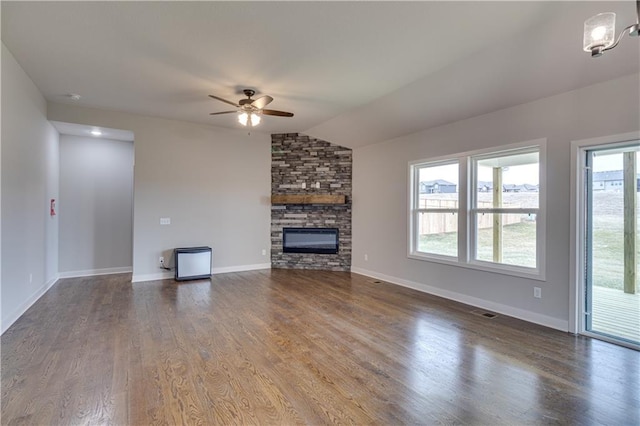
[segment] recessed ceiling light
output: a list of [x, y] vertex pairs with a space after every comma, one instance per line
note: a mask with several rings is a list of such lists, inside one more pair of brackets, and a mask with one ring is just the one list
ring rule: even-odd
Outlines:
[[94, 136], [101, 136], [102, 134], [101, 130], [95, 129], [91, 131], [91, 134]]
[[71, 100], [75, 101], [79, 101], [81, 99], [81, 95], [77, 94], [76, 94], [70, 93], [72, 94], [68, 94], [68, 96]]

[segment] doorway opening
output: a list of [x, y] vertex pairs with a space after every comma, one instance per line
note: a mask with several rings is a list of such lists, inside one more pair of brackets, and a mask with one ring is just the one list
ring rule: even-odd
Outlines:
[[60, 134], [59, 151], [60, 167], [59, 190], [59, 258], [58, 271], [61, 278], [132, 272], [133, 250], [134, 135], [132, 131], [52, 121]]
[[640, 141], [636, 139], [583, 146], [578, 151], [580, 177], [577, 184], [577, 213], [579, 218], [577, 232], [578, 269], [577, 280], [577, 332], [583, 334], [629, 347], [640, 348], [640, 248], [638, 237], [640, 218]]

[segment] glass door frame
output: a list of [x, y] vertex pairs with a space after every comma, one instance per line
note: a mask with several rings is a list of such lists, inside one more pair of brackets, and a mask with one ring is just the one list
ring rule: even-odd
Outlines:
[[588, 196], [587, 152], [600, 149], [612, 149], [624, 147], [640, 139], [640, 131], [596, 138], [572, 141], [571, 184], [571, 220], [570, 233], [571, 253], [569, 313], [568, 331], [571, 333], [584, 335], [639, 350], [640, 346], [635, 344], [588, 331], [588, 326], [586, 318], [587, 298], [589, 294], [586, 283], [588, 270], [587, 260], [588, 246], [590, 240], [587, 236], [588, 213], [587, 208]]

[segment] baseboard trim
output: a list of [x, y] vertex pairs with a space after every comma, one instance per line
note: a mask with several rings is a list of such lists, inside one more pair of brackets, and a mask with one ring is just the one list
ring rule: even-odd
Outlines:
[[489, 301], [436, 287], [425, 284], [399, 278], [360, 268], [352, 267], [351, 271], [355, 273], [412, 289], [476, 307], [513, 317], [529, 322], [566, 332], [568, 332], [568, 320], [562, 320], [552, 317]]
[[1, 330], [0, 334], [3, 334], [7, 330], [36, 302], [54, 285], [56, 284], [60, 277], [56, 275], [48, 281], [41, 287], [30, 297], [23, 303], [19, 306], [6, 318], [2, 318]]
[[114, 274], [125, 273], [132, 273], [132, 267], [116, 267], [114, 268], [108, 268], [98, 269], [84, 270], [74, 271], [60, 272], [59, 275], [60, 278], [67, 278], [84, 277], [93, 276]]
[[[238, 272], [243, 272], [257, 270], [268, 269], [272, 268], [270, 263], [265, 263], [263, 264], [259, 264], [243, 265], [228, 267], [212, 268], [211, 275]], [[141, 282], [171, 279], [175, 276], [174, 272], [159, 272], [161, 273], [147, 274], [134, 274], [132, 277], [132, 282]]]

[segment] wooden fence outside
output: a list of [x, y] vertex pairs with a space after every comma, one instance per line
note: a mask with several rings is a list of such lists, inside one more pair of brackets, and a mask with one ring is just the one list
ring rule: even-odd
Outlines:
[[[458, 218], [456, 214], [448, 213], [434, 215], [428, 214], [421, 215], [420, 220], [420, 234], [424, 235], [439, 234], [451, 232], [456, 232], [458, 229]], [[420, 208], [441, 208], [458, 209], [458, 200], [436, 199], [420, 199]], [[479, 217], [478, 229], [493, 228], [492, 214], [481, 214]], [[503, 226], [522, 222], [522, 214], [503, 214]], [[492, 202], [484, 202], [480, 201], [478, 208], [493, 208]]]

